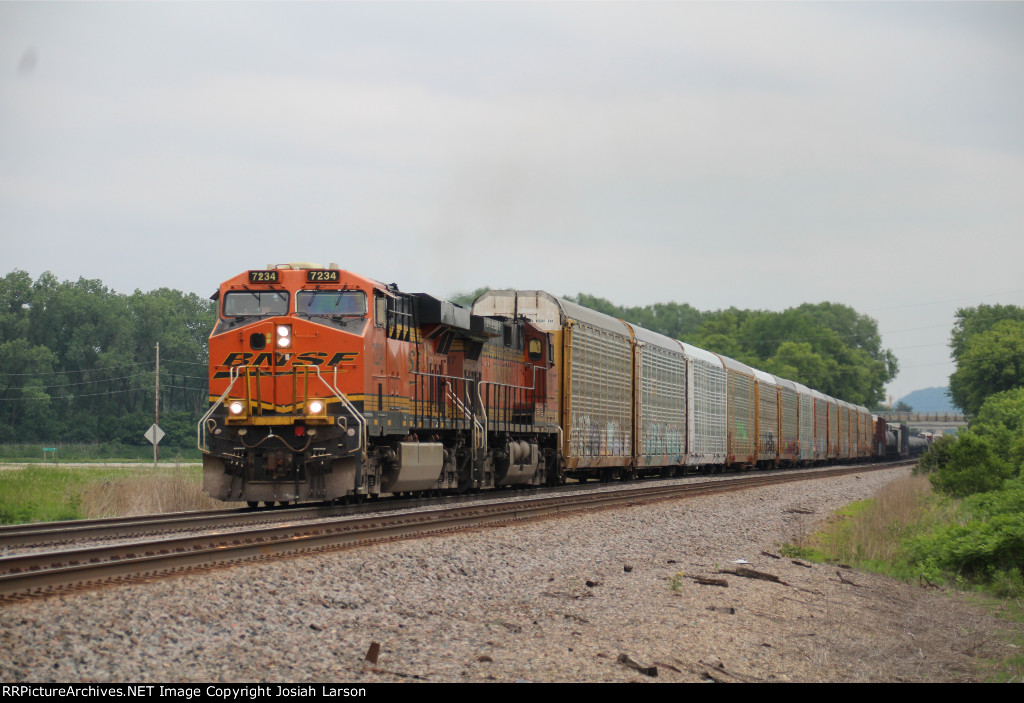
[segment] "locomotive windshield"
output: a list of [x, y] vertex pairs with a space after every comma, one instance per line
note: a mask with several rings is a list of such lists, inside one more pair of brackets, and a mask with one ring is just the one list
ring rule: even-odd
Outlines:
[[344, 315], [361, 316], [367, 314], [367, 305], [365, 292], [358, 290], [318, 290], [310, 291], [304, 290], [297, 293], [297, 313], [304, 315]]
[[289, 294], [283, 291], [233, 291], [225, 294], [224, 299], [223, 312], [226, 317], [266, 316], [286, 315], [288, 312]]

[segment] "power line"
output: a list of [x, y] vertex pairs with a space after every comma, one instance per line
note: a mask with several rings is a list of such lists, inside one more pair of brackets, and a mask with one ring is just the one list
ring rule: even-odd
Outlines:
[[152, 365], [152, 361], [127, 364], [117, 364], [117, 365], [87, 369], [63, 370], [47, 372], [23, 373], [0, 373], [0, 376], [37, 376], [84, 373], [94, 371], [108, 371], [116, 369], [148, 365]]
[[[928, 305], [933, 305], [955, 303], [965, 300], [965, 298], [961, 297], [959, 298], [937, 301], [931, 301], [916, 303], [909, 303], [878, 308], [870, 308], [865, 312], [871, 312], [898, 309], [910, 307], [918, 307]], [[978, 296], [974, 299], [981, 299], [1005, 296], [1009, 295], [1024, 294], [1024, 290], [1014, 290], [999, 293], [995, 293]]]
[[[146, 394], [153, 391], [149, 388], [132, 388], [134, 389], [111, 390], [96, 393], [55, 396], [48, 395], [44, 398], [37, 397], [21, 398], [16, 397], [8, 398], [0, 398], [0, 403], [5, 402], [19, 402], [38, 401], [61, 400], [72, 400], [80, 398], [103, 396], [110, 396], [119, 394], [136, 392]], [[163, 386], [201, 393], [207, 393], [209, 389], [197, 387], [173, 386]]]

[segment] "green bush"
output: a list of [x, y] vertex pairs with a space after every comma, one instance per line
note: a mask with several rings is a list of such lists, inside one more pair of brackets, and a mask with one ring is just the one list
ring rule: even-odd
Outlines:
[[1003, 485], [1002, 490], [975, 494], [964, 499], [961, 505], [961, 511], [972, 519], [983, 520], [1002, 514], [1024, 514], [1024, 479], [1019, 478], [1007, 481]]
[[1006, 571], [1001, 571], [997, 572], [992, 576], [991, 583], [992, 590], [995, 595], [1005, 598], [1019, 598], [1024, 595], [1024, 577], [1020, 568], [1014, 567]]
[[958, 497], [1000, 489], [1005, 479], [1013, 476], [1015, 472], [1011, 464], [1000, 455], [993, 440], [970, 430], [958, 434], [955, 438], [940, 438], [922, 458], [919, 464], [921, 473], [929, 473], [931, 482], [934, 488], [951, 496]]
[[991, 582], [998, 572], [1007, 572], [1024, 567], [1024, 513], [998, 514], [984, 521], [973, 520], [965, 524], [955, 524], [947, 525], [925, 536], [918, 537], [910, 541], [909, 550], [913, 559], [921, 564], [925, 573], [949, 572]]
[[919, 573], [936, 580], [950, 575], [986, 585], [998, 595], [1017, 597], [1024, 594], [1024, 479], [1017, 478], [1005, 482], [1001, 490], [973, 494], [963, 499], [958, 506], [959, 521], [936, 528], [907, 542], [907, 552], [913, 562], [917, 563]]
[[920, 458], [913, 470], [913, 474], [930, 474], [936, 472], [941, 467], [946, 465], [950, 461], [951, 451], [953, 446], [957, 440], [957, 435], [944, 435], [935, 439], [924, 454]]
[[1009, 464], [1015, 474], [1020, 475], [1024, 466], [1024, 387], [993, 394], [985, 400], [971, 426], [971, 430], [992, 440], [993, 446], [998, 448], [1001, 455]]

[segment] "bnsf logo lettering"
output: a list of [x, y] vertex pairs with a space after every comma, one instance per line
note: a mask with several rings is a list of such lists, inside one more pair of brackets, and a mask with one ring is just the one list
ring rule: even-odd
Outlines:
[[268, 366], [272, 365], [284, 366], [291, 362], [296, 365], [337, 366], [342, 363], [355, 361], [359, 354], [356, 350], [351, 352], [336, 352], [328, 360], [328, 352], [304, 352], [296, 355], [292, 354], [264, 352], [257, 354], [250, 352], [235, 352], [228, 355], [220, 366], [237, 366], [241, 365]]

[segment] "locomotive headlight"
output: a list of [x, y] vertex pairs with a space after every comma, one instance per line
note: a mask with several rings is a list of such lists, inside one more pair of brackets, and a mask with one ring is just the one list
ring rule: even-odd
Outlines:
[[323, 401], [319, 400], [313, 400], [308, 403], [308, 413], [316, 415], [321, 414], [324, 410], [324, 405]]
[[276, 329], [277, 331], [277, 347], [282, 348], [287, 348], [291, 346], [292, 339], [291, 334], [292, 330], [290, 325], [278, 325]]
[[244, 409], [244, 404], [240, 401], [235, 400], [231, 402], [228, 407], [229, 411], [232, 415], [241, 415]]

